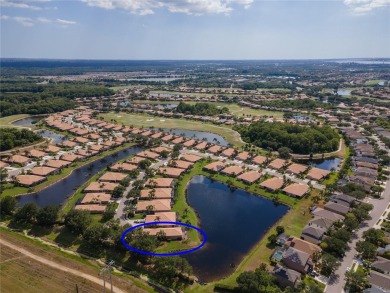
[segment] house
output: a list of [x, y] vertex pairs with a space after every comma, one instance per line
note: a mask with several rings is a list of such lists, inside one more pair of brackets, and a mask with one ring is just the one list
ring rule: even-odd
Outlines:
[[228, 148], [224, 150], [221, 153], [222, 156], [228, 157], [232, 157], [236, 152], [236, 150], [232, 148]]
[[194, 155], [188, 154], [184, 154], [186, 155], [183, 155], [179, 158], [182, 160], [194, 163], [202, 159], [202, 157]]
[[85, 193], [91, 193], [89, 192], [100, 193], [112, 193], [114, 189], [118, 186], [119, 186], [119, 183], [105, 182], [91, 182], [84, 190]]
[[150, 211], [153, 212], [167, 212], [171, 211], [171, 200], [169, 199], [152, 199], [154, 200], [150, 200], [138, 201], [138, 202], [136, 206], [136, 213], [141, 213]]
[[140, 195], [140, 199], [148, 199], [151, 197], [153, 197], [153, 199], [170, 199], [172, 198], [173, 190], [172, 188], [156, 188], [154, 189], [145, 189], [141, 190]]
[[274, 160], [267, 166], [270, 168], [276, 170], [280, 170], [284, 168], [286, 166], [287, 162], [287, 161], [283, 159], [279, 159], [279, 158]]
[[45, 166], [39, 166], [31, 169], [31, 174], [41, 176], [48, 176], [57, 172], [58, 172], [58, 170], [57, 168], [53, 168]]
[[146, 187], [159, 188], [163, 188], [172, 187], [174, 179], [170, 178], [151, 178], [147, 180], [145, 184]]
[[308, 253], [301, 251], [291, 247], [288, 248], [288, 249], [283, 252], [282, 258], [282, 262], [289, 268], [299, 272], [305, 275], [308, 271], [313, 265], [312, 261]]
[[308, 168], [308, 166], [303, 165], [295, 163], [294, 163], [287, 167], [286, 173], [293, 175], [299, 175], [305, 172]]
[[306, 177], [306, 179], [318, 181], [320, 181], [327, 177], [330, 173], [329, 171], [321, 169], [314, 167], [310, 169]]
[[46, 178], [42, 176], [32, 175], [17, 175], [16, 177], [16, 181], [18, 185], [24, 186], [28, 187], [36, 185], [46, 180]]
[[126, 162], [130, 164], [138, 165], [141, 161], [145, 160], [145, 158], [136, 156], [134, 157], [133, 157], [127, 160]]
[[87, 211], [93, 214], [95, 214], [104, 213], [107, 207], [106, 205], [90, 204], [80, 204], [82, 205], [77, 205], [75, 206], [75, 210], [78, 210]]
[[344, 216], [340, 215], [330, 211], [320, 208], [317, 207], [316, 209], [312, 211], [312, 215], [316, 217], [320, 217], [323, 218], [328, 219], [334, 222], [345, 219], [344, 218]]
[[99, 179], [100, 182], [119, 182], [125, 179], [128, 175], [124, 173], [112, 172], [107, 172], [103, 174]]
[[248, 171], [238, 176], [237, 178], [245, 183], [250, 184], [252, 184], [257, 181], [261, 178], [262, 174], [256, 171]]
[[164, 134], [161, 132], [157, 132], [150, 136], [152, 139], [157, 139], [163, 136]]
[[181, 176], [185, 171], [184, 169], [167, 167], [160, 167], [158, 170], [158, 172], [159, 174], [174, 178], [177, 178]]
[[244, 172], [244, 169], [242, 167], [233, 165], [231, 166], [229, 166], [220, 171], [222, 174], [230, 176], [235, 176], [239, 175]]
[[347, 206], [349, 207], [356, 199], [354, 197], [343, 194], [335, 194], [330, 197], [330, 200], [336, 203]]
[[371, 263], [371, 267], [375, 268], [379, 271], [385, 274], [389, 275], [390, 271], [390, 260], [387, 259], [382, 257], [377, 257], [377, 260]]
[[177, 168], [184, 169], [186, 170], [192, 167], [193, 165], [193, 163], [181, 160], [172, 160], [169, 162], [169, 166], [171, 166]]
[[252, 158], [252, 163], [260, 165], [266, 164], [267, 160], [267, 157], [258, 155], [259, 156], [254, 156], [256, 157]]
[[176, 145], [177, 144], [182, 144], [186, 139], [183, 137], [181, 136], [171, 141], [171, 143]]
[[245, 161], [249, 160], [252, 156], [249, 152], [240, 152], [242, 153], [238, 153], [235, 158], [238, 160]]
[[269, 179], [268, 179], [260, 183], [260, 188], [261, 187], [273, 192], [280, 189], [284, 184], [284, 180], [280, 178], [276, 177], [274, 177]]
[[207, 150], [209, 153], [216, 154], [223, 150], [224, 148], [218, 145], [214, 145], [207, 149]]
[[371, 270], [370, 276], [368, 278], [369, 283], [378, 287], [382, 289], [389, 290], [390, 290], [390, 276]]
[[137, 169], [137, 166], [132, 164], [124, 163], [116, 163], [116, 164], [110, 167], [110, 170], [118, 172], [130, 172]]
[[71, 162], [60, 160], [49, 160], [47, 161], [46, 161], [44, 165], [50, 167], [58, 169], [60, 169], [69, 165], [70, 163], [71, 165]]
[[100, 145], [94, 144], [96, 145], [91, 145], [88, 147], [89, 151], [96, 152], [100, 152], [105, 148], [104, 145]]
[[301, 273], [298, 272], [294, 270], [281, 266], [278, 263], [274, 268], [272, 272], [272, 274], [276, 277], [277, 281], [278, 284], [282, 287], [286, 287], [288, 286], [296, 288], [299, 283], [301, 282]]
[[60, 159], [66, 161], [70, 162], [74, 162], [81, 159], [81, 157], [77, 155], [73, 154], [65, 154], [61, 156]]
[[187, 141], [182, 144], [184, 147], [189, 148], [187, 147], [192, 147], [193, 145], [197, 143], [197, 141], [192, 139], [191, 139]]
[[137, 156], [144, 158], [155, 160], [159, 157], [159, 154], [149, 151], [145, 151], [138, 153]]
[[172, 149], [167, 147], [159, 146], [160, 147], [156, 147], [150, 150], [156, 153], [160, 154], [164, 151], [168, 151], [166, 152], [171, 153], [173, 150]]
[[312, 225], [306, 225], [303, 230], [301, 234], [301, 239], [314, 244], [318, 244], [322, 242], [327, 231], [327, 230], [321, 227]]
[[78, 143], [85, 144], [89, 142], [89, 139], [82, 137], [76, 137], [72, 140]]
[[[177, 219], [176, 212], [158, 212], [160, 213], [155, 213], [152, 215], [147, 215], [145, 218], [145, 223], [154, 222], [160, 222], [158, 221], [165, 222], [176, 222]], [[172, 226], [173, 224], [172, 225], [164, 224], [158, 225], [162, 227], [168, 226]]]
[[330, 201], [324, 205], [324, 209], [335, 213], [343, 216], [347, 214], [350, 211], [350, 207], [345, 205], [340, 204]]
[[42, 158], [48, 155], [46, 154], [48, 153], [43, 152], [39, 150], [33, 149], [29, 150], [31, 151], [26, 152], [26, 154], [28, 157], [37, 158]]
[[314, 217], [316, 218], [311, 219], [308, 224], [310, 226], [317, 226], [322, 228], [326, 230], [327, 230], [333, 226], [334, 221], [327, 219], [318, 217]]
[[207, 142], [202, 142], [196, 145], [195, 146], [194, 148], [197, 150], [205, 150], [207, 148], [208, 144]]
[[298, 198], [301, 198], [306, 195], [309, 191], [309, 186], [306, 184], [294, 183], [287, 186], [283, 189], [283, 192], [290, 196]]
[[176, 137], [174, 135], [170, 134], [171, 135], [167, 135], [161, 138], [161, 139], [163, 142], [167, 142], [172, 140]]
[[14, 155], [7, 159], [7, 161], [10, 163], [12, 163], [20, 165], [25, 166], [31, 162], [32, 160], [32, 159], [25, 156], [19, 155]]
[[293, 237], [291, 237], [286, 241], [285, 246], [288, 247], [286, 248], [291, 247], [300, 251], [302, 251], [306, 253], [311, 257], [313, 256], [313, 254], [321, 252], [321, 248], [317, 245], [299, 238]]
[[61, 152], [61, 148], [58, 147], [50, 144], [50, 146], [49, 144], [45, 150], [44, 148], [44, 152], [46, 152], [51, 154], [58, 153], [60, 150]]
[[375, 285], [372, 285], [371, 283], [371, 287], [363, 290], [363, 293], [388, 293], [389, 291], [379, 287]]
[[165, 239], [170, 240], [182, 240], [184, 237], [183, 231], [182, 231], [181, 227], [169, 227], [165, 228], [154, 228], [144, 229], [144, 232], [150, 235], [157, 236], [162, 230], [162, 232], [164, 235]]
[[5, 162], [0, 161], [0, 168], [5, 168], [9, 166], [9, 164]]
[[111, 195], [107, 193], [87, 193], [81, 201], [80, 203], [83, 204], [108, 204], [111, 200]]
[[217, 161], [212, 163], [211, 163], [203, 167], [203, 170], [210, 172], [218, 172], [224, 168], [225, 167], [225, 163]]
[[66, 140], [62, 142], [61, 145], [66, 148], [73, 148], [78, 145], [77, 143], [69, 140]]

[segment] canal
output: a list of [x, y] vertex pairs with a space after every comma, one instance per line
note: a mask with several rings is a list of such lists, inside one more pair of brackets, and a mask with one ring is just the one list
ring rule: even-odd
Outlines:
[[71, 196], [75, 191], [79, 187], [97, 173], [103, 170], [108, 166], [117, 162], [129, 156], [142, 151], [142, 148], [138, 147], [130, 147], [126, 149], [96, 161], [90, 163], [74, 170], [71, 175], [46, 188], [41, 191], [34, 193], [20, 196], [17, 198], [21, 206], [27, 203], [34, 203], [41, 207], [49, 205], [61, 205], [66, 202], [67, 198]]
[[206, 177], [197, 175], [193, 177], [188, 186], [187, 193], [187, 200], [191, 207], [195, 209], [199, 216], [200, 222], [200, 228], [206, 233], [208, 240], [205, 246], [199, 251], [186, 255], [185, 257], [193, 267], [195, 275], [203, 282], [208, 282], [223, 278], [234, 272], [236, 268], [251, 249], [265, 234], [269, 228], [275, 224], [290, 209], [284, 205], [275, 205], [272, 201], [262, 197], [254, 195], [240, 189], [230, 190], [228, 186], [222, 183], [213, 181]]

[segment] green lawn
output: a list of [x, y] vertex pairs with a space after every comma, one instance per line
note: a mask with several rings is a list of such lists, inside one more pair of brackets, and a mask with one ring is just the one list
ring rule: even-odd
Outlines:
[[376, 85], [380, 82], [384, 82], [386, 80], [371, 79], [373, 80], [368, 80], [364, 83], [367, 85]]
[[115, 119], [117, 124], [131, 125], [135, 127], [152, 127], [159, 128], [180, 129], [195, 130], [200, 131], [211, 132], [222, 136], [228, 142], [235, 146], [239, 146], [243, 145], [243, 143], [239, 134], [239, 133], [226, 126], [220, 126], [214, 125], [210, 123], [203, 123], [198, 121], [194, 121], [182, 119], [178, 119], [159, 117], [143, 114], [132, 114], [121, 112], [119, 113], [107, 113], [99, 115], [107, 121], [111, 121], [111, 119]]
[[18, 120], [32, 116], [28, 114], [19, 114], [17, 115], [13, 115], [5, 117], [0, 118], [0, 127], [24, 127], [22, 126], [12, 125], [11, 123], [17, 120]]

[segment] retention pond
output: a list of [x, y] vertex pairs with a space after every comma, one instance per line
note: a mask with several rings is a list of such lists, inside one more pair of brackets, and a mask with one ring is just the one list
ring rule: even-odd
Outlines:
[[234, 272], [236, 268], [253, 247], [257, 244], [271, 226], [272, 226], [290, 209], [284, 205], [275, 205], [272, 201], [262, 197], [254, 195], [240, 189], [232, 190], [226, 185], [222, 183], [213, 181], [206, 177], [197, 175], [193, 177], [188, 186], [187, 191], [187, 200], [191, 207], [195, 209], [198, 214], [200, 221], [199, 227], [206, 233], [208, 240], [206, 244], [201, 250], [185, 256], [192, 266], [195, 274], [201, 282], [208, 282], [223, 278]]

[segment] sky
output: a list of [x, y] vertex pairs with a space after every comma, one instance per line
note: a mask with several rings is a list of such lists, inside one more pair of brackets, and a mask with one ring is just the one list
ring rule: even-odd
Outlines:
[[390, 0], [330, 0], [326, 1], [312, 0], [131, 0], [68, 0], [64, 1], [50, 0], [0, 0], [1, 58], [97, 59], [115, 59], [138, 60], [150, 59], [189, 60], [217, 60], [318, 59], [351, 58], [373, 58], [390, 57]]

